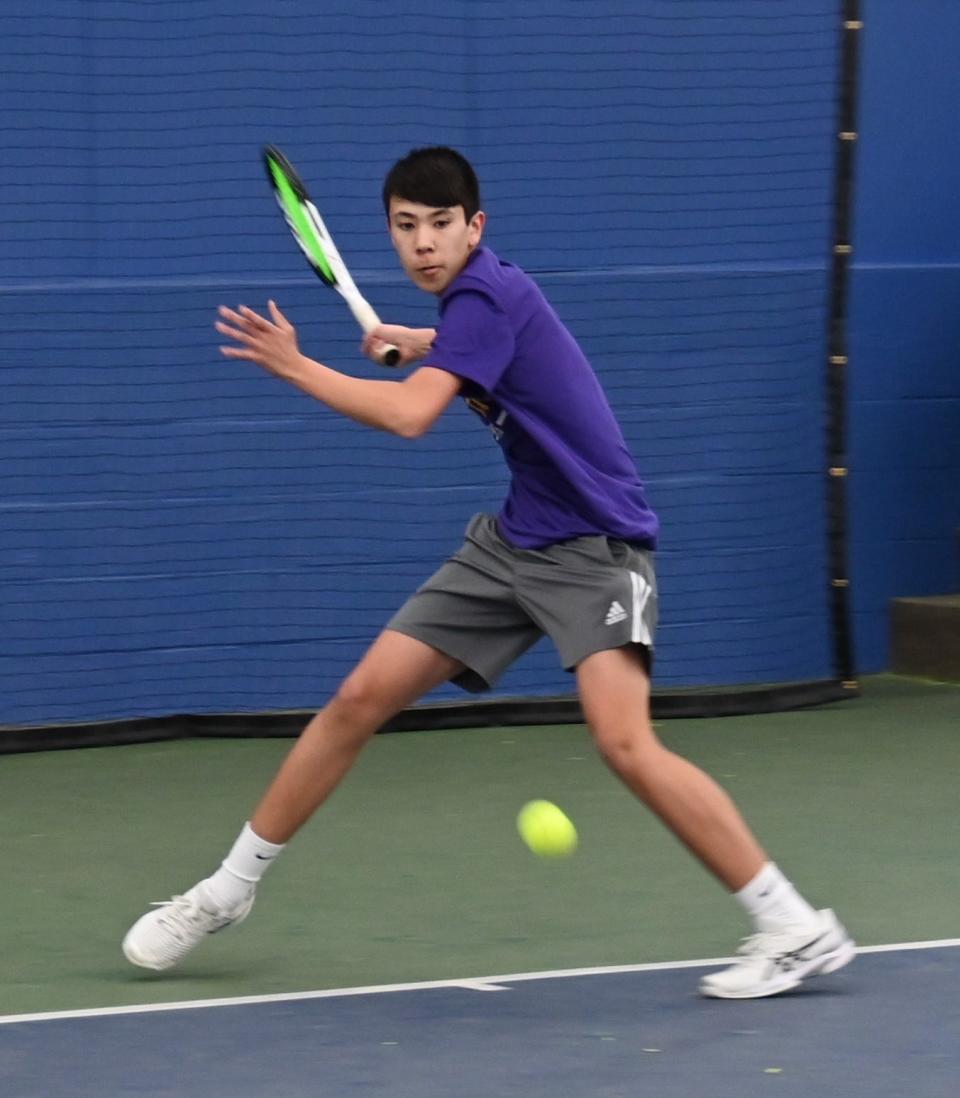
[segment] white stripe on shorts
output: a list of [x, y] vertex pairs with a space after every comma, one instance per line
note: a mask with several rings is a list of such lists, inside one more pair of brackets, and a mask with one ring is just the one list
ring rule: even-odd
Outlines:
[[652, 591], [651, 587], [644, 578], [638, 572], [630, 571], [632, 594], [632, 609], [631, 642], [651, 646], [652, 640], [649, 629], [644, 621], [643, 612]]

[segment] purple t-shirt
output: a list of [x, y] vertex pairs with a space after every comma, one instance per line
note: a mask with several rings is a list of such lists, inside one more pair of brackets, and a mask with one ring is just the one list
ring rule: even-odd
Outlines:
[[583, 535], [607, 535], [654, 548], [658, 525], [619, 427], [593, 369], [533, 280], [523, 271], [480, 246], [440, 298], [440, 322], [432, 352], [424, 363], [449, 371], [465, 380], [461, 392], [472, 409], [480, 415], [500, 444], [511, 473], [511, 484], [497, 523], [503, 536], [518, 548], [533, 549]]

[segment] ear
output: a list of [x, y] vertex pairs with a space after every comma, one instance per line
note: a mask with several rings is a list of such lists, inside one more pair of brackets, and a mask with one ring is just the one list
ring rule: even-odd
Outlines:
[[471, 249], [476, 247], [480, 242], [485, 224], [485, 213], [482, 211], [478, 211], [471, 220], [468, 226], [468, 244]]

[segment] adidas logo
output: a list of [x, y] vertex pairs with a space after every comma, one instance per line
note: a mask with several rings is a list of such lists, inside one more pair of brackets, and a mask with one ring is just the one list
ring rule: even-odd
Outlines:
[[619, 602], [615, 600], [611, 604], [607, 612], [605, 620], [606, 625], [612, 625], [624, 620], [627, 616], [627, 613]]

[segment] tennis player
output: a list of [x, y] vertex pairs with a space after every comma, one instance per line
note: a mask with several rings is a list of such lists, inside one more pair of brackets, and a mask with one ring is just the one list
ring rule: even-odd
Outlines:
[[208, 934], [238, 923], [249, 914], [261, 875], [348, 772], [366, 742], [392, 716], [449, 679], [469, 691], [483, 691], [544, 633], [553, 640], [563, 666], [574, 674], [585, 717], [600, 755], [625, 784], [730, 891], [753, 925], [734, 965], [701, 980], [703, 995], [728, 998], [766, 997], [795, 987], [806, 977], [835, 971], [854, 958], [855, 945], [832, 911], [812, 908], [765, 853], [726, 793], [705, 773], [658, 742], [650, 718], [650, 673], [657, 602], [653, 558], [658, 524], [611, 409], [589, 362], [531, 278], [481, 244], [485, 222], [475, 170], [456, 150], [440, 147], [414, 150], [391, 168], [382, 190], [390, 236], [404, 270], [417, 287], [439, 298], [439, 322], [436, 330], [383, 325], [364, 338], [363, 349], [372, 359], [386, 342], [400, 347], [402, 365], [421, 364], [402, 380], [358, 380], [302, 355], [295, 329], [272, 300], [266, 317], [245, 306], [220, 309], [216, 328], [229, 342], [220, 349], [227, 358], [253, 361], [346, 417], [405, 438], [423, 436], [455, 398], [462, 396], [492, 432], [512, 473], [508, 494], [499, 514], [473, 516], [460, 549], [401, 607], [322, 711], [307, 725], [219, 868], [212, 875], [144, 915], [123, 939], [124, 954], [134, 964], [161, 971], [175, 965]]

